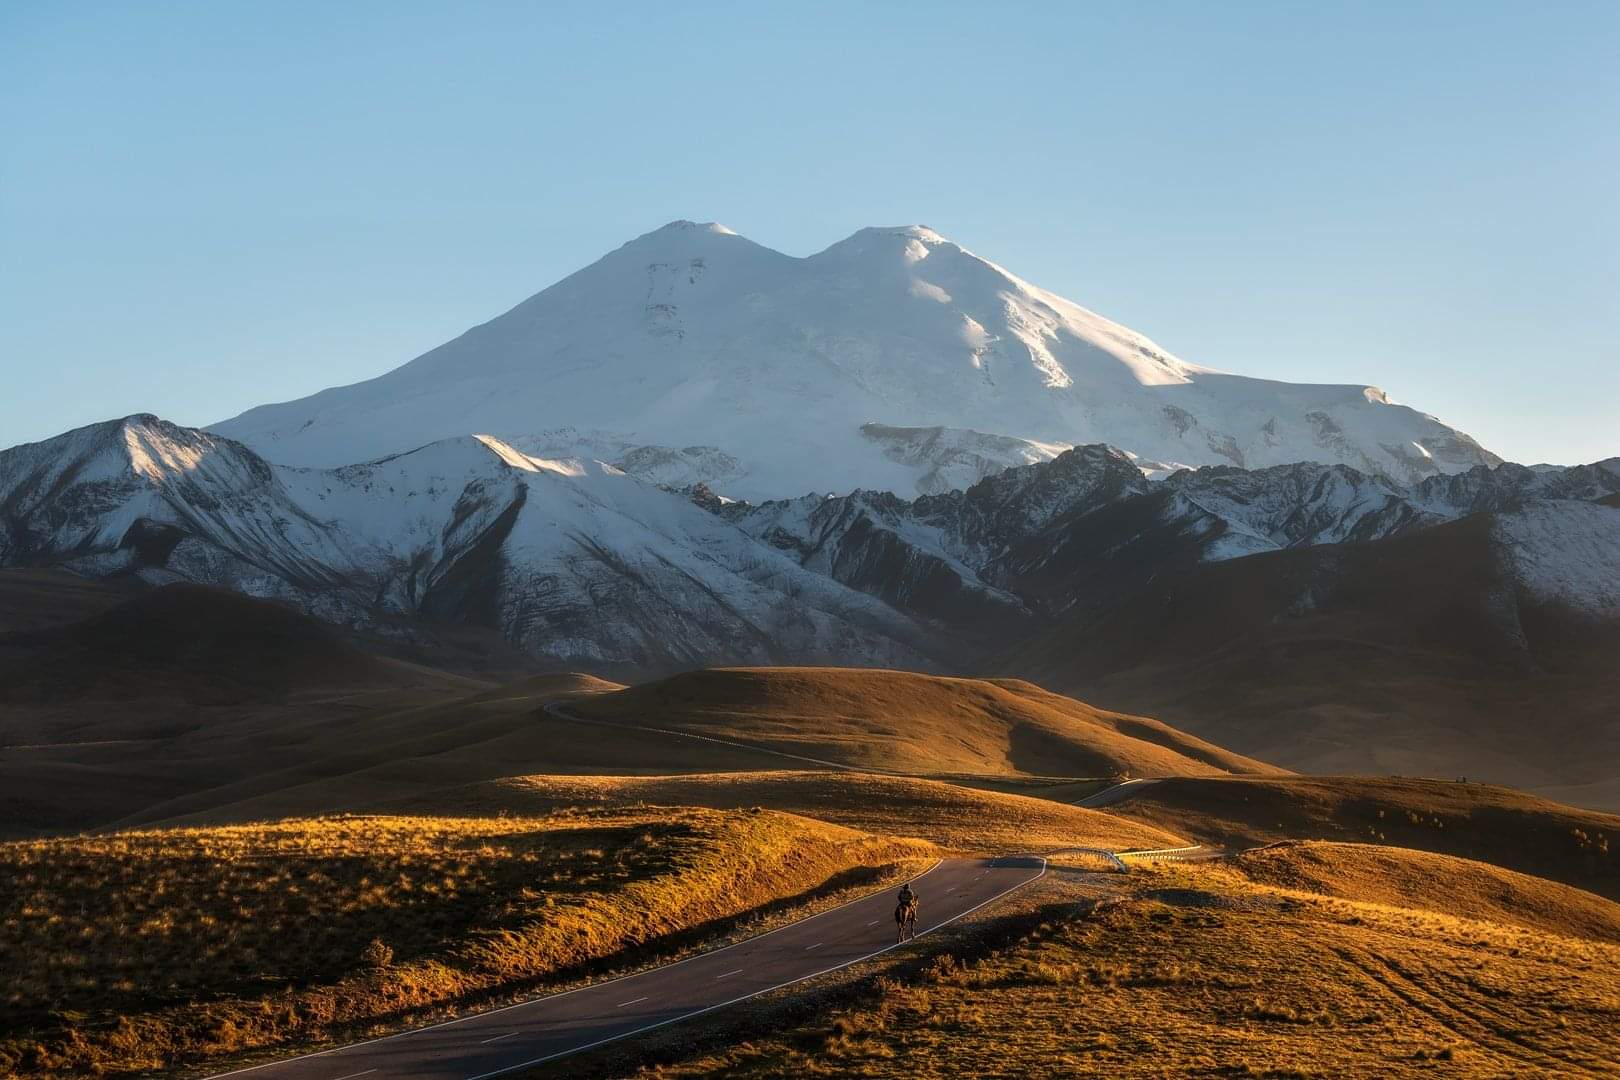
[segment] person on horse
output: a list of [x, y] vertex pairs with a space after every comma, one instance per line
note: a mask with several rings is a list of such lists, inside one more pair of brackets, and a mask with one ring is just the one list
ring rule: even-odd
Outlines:
[[915, 908], [917, 905], [917, 896], [911, 888], [909, 882], [903, 884], [898, 895], [898, 901], [900, 906], [908, 908]]
[[898, 939], [903, 941], [909, 932], [914, 936], [914, 928], [918, 902], [918, 898], [908, 882], [903, 884], [898, 896], [895, 916], [897, 925]]

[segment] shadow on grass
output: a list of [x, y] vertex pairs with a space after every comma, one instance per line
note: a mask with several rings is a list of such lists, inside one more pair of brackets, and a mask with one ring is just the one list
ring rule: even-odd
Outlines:
[[834, 976], [832, 983], [800, 985], [702, 1018], [698, 1026], [680, 1023], [642, 1037], [631, 1039], [514, 1074], [524, 1078], [562, 1078], [585, 1080], [626, 1075], [638, 1069], [678, 1065], [765, 1036], [789, 1040], [792, 1049], [815, 1054], [827, 1036], [820, 1023], [832, 1012], [851, 1006], [875, 1004], [883, 997], [885, 985], [926, 983], [933, 973], [975, 963], [1026, 941], [1050, 924], [1071, 920], [1097, 906], [1098, 902], [1065, 900], [975, 923], [953, 925], [921, 937], [911, 946], [850, 969], [854, 976]]
[[495, 986], [427, 1006], [378, 1014], [359, 1024], [329, 1028], [320, 1043], [291, 1043], [263, 1048], [231, 1058], [209, 1059], [206, 1069], [193, 1060], [190, 1071], [197, 1075], [268, 1061], [373, 1037], [385, 1031], [399, 1031], [542, 996], [582, 983], [617, 977], [731, 943], [763, 931], [766, 921], [847, 891], [879, 886], [886, 880], [892, 866], [851, 867], [834, 875], [815, 887], [750, 909], [733, 916], [710, 920], [682, 931], [630, 945], [608, 956], [574, 964], [531, 978], [514, 978]]

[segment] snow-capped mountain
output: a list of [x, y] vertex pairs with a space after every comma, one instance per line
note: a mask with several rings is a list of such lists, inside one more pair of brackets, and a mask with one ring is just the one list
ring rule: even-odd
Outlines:
[[546, 663], [622, 673], [731, 662], [844, 662], [922, 668], [951, 667], [1089, 608], [1103, 608], [1177, 570], [1282, 549], [1385, 539], [1483, 511], [1495, 512], [1505, 570], [1533, 594], [1572, 598], [1606, 619], [1613, 613], [1612, 590], [1595, 584], [1620, 577], [1620, 471], [1610, 463], [1566, 469], [1482, 467], [1405, 486], [1343, 466], [1304, 463], [1258, 470], [1218, 467], [1147, 477], [1139, 459], [1103, 445], [1082, 446], [988, 476], [968, 488], [908, 498], [874, 491], [750, 503], [724, 500], [701, 488], [679, 495], [587, 458], [539, 458], [490, 436], [460, 436], [366, 463], [323, 469], [274, 465], [233, 439], [137, 415], [0, 452], [0, 567], [52, 565], [95, 577], [132, 575], [148, 582], [194, 581], [287, 601], [327, 619], [358, 624], [398, 613], [490, 627]]
[[271, 465], [239, 442], [136, 415], [0, 452], [0, 566], [53, 565], [94, 577], [132, 575], [156, 584], [186, 579], [286, 601], [333, 620], [359, 623], [380, 612], [418, 614], [493, 627], [537, 657], [568, 666], [651, 670], [718, 662], [825, 661], [859, 655], [894, 666], [933, 668], [941, 640], [889, 606], [809, 570], [686, 500], [592, 461], [535, 459], [489, 437], [450, 439], [367, 464], [320, 470]]
[[334, 467], [413, 449], [430, 442], [482, 431], [534, 456], [598, 458], [655, 483], [682, 486], [700, 482], [726, 496], [756, 500], [862, 488], [910, 495], [960, 489], [1002, 469], [1050, 459], [1072, 445], [1106, 443], [1126, 451], [1151, 476], [1181, 467], [1221, 464], [1251, 469], [1303, 461], [1346, 465], [1402, 484], [1499, 461], [1462, 433], [1367, 386], [1290, 384], [1227, 374], [1179, 359], [1141, 335], [1035, 286], [924, 227], [871, 228], [803, 259], [754, 244], [720, 225], [677, 222], [636, 239], [481, 326], [378, 378], [288, 403], [262, 406], [212, 427], [282, 465]]
[[[1126, 453], [1101, 445], [1075, 448], [1048, 462], [1008, 469], [967, 489], [905, 500], [885, 492], [859, 491], [839, 497], [808, 496], [759, 504], [698, 499], [751, 535], [798, 558], [803, 565], [921, 616], [957, 619], [991, 634], [1001, 631], [1009, 613], [1059, 615], [1075, 603], [1104, 600], [1179, 567], [1292, 548], [1380, 540], [1483, 512], [1497, 512], [1502, 558], [1524, 588], [1607, 613], [1612, 588], [1589, 589], [1590, 602], [1574, 587], [1553, 588], [1558, 581], [1594, 581], [1611, 572], [1620, 581], [1620, 513], [1599, 503], [1620, 498], [1620, 470], [1606, 464], [1538, 470], [1507, 464], [1403, 486], [1343, 466], [1302, 463], [1259, 470], [1218, 467], [1179, 471], [1162, 480], [1148, 479]], [[1572, 523], [1568, 537], [1547, 522]]]

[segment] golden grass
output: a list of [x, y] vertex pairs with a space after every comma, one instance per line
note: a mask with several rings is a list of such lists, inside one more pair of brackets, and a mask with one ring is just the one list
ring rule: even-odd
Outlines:
[[1337, 777], [1288, 777], [1280, 778], [1185, 778], [1144, 786], [1111, 810], [1216, 846], [1248, 847], [1288, 839], [1311, 839], [1382, 844], [1440, 853], [1486, 862], [1573, 885], [1618, 900], [1620, 892], [1620, 816], [1570, 807], [1508, 788], [1409, 778]]
[[212, 829], [159, 830], [0, 844], [0, 949], [7, 971], [0, 1035], [0, 1072], [44, 1075], [170, 1067], [183, 1060], [312, 1039], [557, 973], [663, 935], [725, 919], [820, 886], [848, 869], [926, 856], [928, 845], [880, 839], [832, 825], [768, 811], [693, 810], [587, 810], [528, 817], [469, 819], [342, 817]]
[[909, 973], [894, 966], [847, 1004], [741, 1043], [639, 1074], [660, 1077], [862, 1076], [866, 1077], [1195, 1076], [1315, 1077], [1468, 1075], [1493, 1076], [1611, 1075], [1620, 1070], [1620, 947], [1506, 926], [1326, 898], [1297, 898], [1245, 882], [1233, 872], [1212, 867], [1174, 866], [1139, 871], [1129, 895], [1090, 906], [1050, 905], [1025, 917], [1013, 942], [981, 956], [963, 942], [961, 962], [948, 953]]
[[808, 771], [732, 773], [658, 777], [544, 776], [513, 777], [458, 789], [398, 805], [401, 811], [481, 815], [546, 813], [568, 806], [631, 807], [650, 804], [728, 809], [763, 807], [807, 816], [868, 832], [922, 838], [955, 850], [983, 852], [1036, 851], [1072, 845], [1117, 849], [1166, 847], [1184, 843], [1177, 835], [1121, 817], [1038, 798], [972, 789], [939, 781], [858, 773]]
[[699, 670], [570, 704], [569, 710], [583, 717], [664, 728], [729, 739], [863, 769], [922, 775], [974, 774], [1079, 777], [1252, 774], [1277, 776], [1283, 770], [1237, 755], [1152, 720], [1096, 709], [1021, 681], [944, 678], [897, 671], [829, 668], [761, 668]]
[[1586, 891], [1486, 863], [1420, 851], [1371, 845], [1315, 842], [1287, 842], [1245, 853], [1226, 865], [1252, 881], [1281, 888], [1405, 908], [1429, 910], [1482, 921], [1520, 925], [1552, 933], [1620, 943], [1620, 904]]

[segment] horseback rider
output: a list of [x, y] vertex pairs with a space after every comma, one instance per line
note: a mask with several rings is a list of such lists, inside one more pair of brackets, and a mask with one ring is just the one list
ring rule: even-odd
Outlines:
[[904, 909], [915, 909], [918, 902], [917, 896], [911, 888], [909, 882], [903, 884], [898, 896], [898, 902], [900, 907]]

